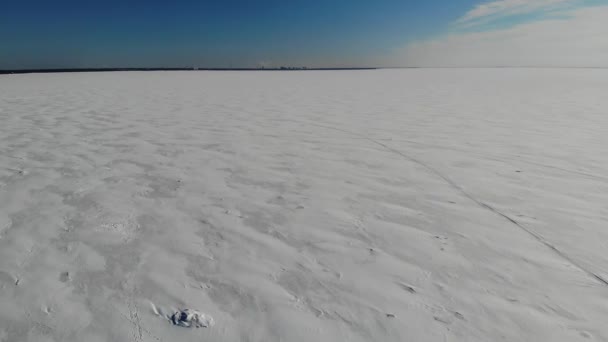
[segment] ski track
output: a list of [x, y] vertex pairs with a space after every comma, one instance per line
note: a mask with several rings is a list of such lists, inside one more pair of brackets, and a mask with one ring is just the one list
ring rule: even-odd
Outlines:
[[314, 126], [338, 131], [359, 137], [382, 147], [391, 152], [400, 156], [425, 168], [442, 179], [454, 189], [481, 207], [509, 221], [555, 253], [562, 258], [578, 268], [603, 285], [608, 286], [608, 280], [582, 266], [562, 251], [547, 241], [542, 237], [503, 212], [488, 204], [480, 200], [469, 193], [451, 179], [435, 168], [424, 162], [412, 157], [381, 142], [357, 133], [334, 127], [310, 123], [305, 123]]

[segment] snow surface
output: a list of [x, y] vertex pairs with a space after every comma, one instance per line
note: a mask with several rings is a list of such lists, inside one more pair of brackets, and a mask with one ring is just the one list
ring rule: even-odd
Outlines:
[[[330, 72], [138, 72], [0, 75], [0, 341], [604, 341], [608, 341], [608, 118], [608, 69], [416, 69]], [[188, 309], [213, 317], [214, 327], [184, 330], [157, 313]]]

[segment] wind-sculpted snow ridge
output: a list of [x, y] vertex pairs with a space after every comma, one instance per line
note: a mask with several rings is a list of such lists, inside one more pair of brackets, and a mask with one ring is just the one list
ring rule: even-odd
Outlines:
[[0, 341], [608, 341], [607, 290], [608, 155], [607, 70], [561, 69], [409, 69], [283, 73], [267, 72], [132, 72], [2, 75], [0, 79]]

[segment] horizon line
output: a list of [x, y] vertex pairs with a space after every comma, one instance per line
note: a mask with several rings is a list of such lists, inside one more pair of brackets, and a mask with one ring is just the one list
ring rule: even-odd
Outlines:
[[132, 71], [337, 71], [360, 70], [399, 69], [608, 69], [608, 66], [534, 66], [529, 66], [413, 66], [391, 67], [318, 67], [314, 68], [302, 67], [252, 68], [243, 67], [239, 68], [209, 68], [187, 67], [131, 67], [103, 68], [45, 68], [11, 69], [0, 69], [0, 75], [13, 74], [46, 73], [66, 73], [89, 72], [109, 72]]
[[0, 74], [15, 74], [38, 73], [59, 73], [82, 72], [105, 72], [128, 71], [319, 71], [342, 70], [370, 70], [379, 69], [376, 67], [321, 67], [317, 68], [299, 67], [287, 67], [265, 68], [248, 68], [244, 67], [238, 68], [210, 68], [188, 67], [114, 67], [101, 67], [99, 68], [39, 68], [17, 69], [0, 69]]

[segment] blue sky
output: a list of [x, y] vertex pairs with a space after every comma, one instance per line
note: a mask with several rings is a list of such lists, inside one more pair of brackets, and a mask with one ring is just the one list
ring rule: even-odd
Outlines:
[[0, 69], [80, 67], [147, 67], [158, 66], [243, 67], [292, 65], [319, 66], [365, 66], [386, 65], [405, 66], [420, 62], [411, 59], [411, 47], [459, 35], [506, 30], [521, 25], [546, 21], [553, 16], [568, 18], [583, 7], [607, 5], [607, 1], [589, 0], [500, 0], [496, 1], [442, 0], [415, 1], [401, 0], [291, 0], [200, 0], [148, 1], [138, 0], [77, 1], [69, 0], [43, 1], [36, 0], [6, 1], [0, 12]]

